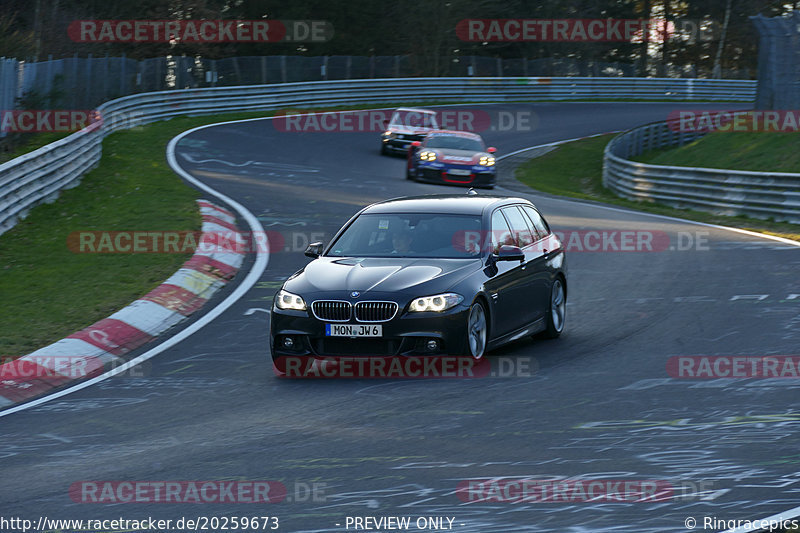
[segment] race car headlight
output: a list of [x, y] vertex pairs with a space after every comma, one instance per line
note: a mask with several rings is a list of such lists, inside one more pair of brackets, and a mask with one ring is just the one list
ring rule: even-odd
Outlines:
[[463, 301], [463, 296], [453, 293], [446, 293], [436, 295], [417, 298], [411, 302], [409, 309], [412, 312], [422, 312], [426, 311], [441, 312], [451, 308]]
[[482, 156], [479, 161], [479, 165], [484, 166], [492, 166], [494, 165], [496, 161], [494, 157], [488, 156]]
[[382, 136], [387, 139], [391, 139], [395, 138], [396, 134], [390, 131], [387, 131], [383, 133]]
[[420, 153], [420, 159], [423, 161], [435, 161], [437, 157], [437, 153], [430, 151], [424, 151]]
[[296, 310], [306, 310], [307, 307], [305, 302], [302, 297], [296, 295], [284, 290], [280, 290], [278, 293], [275, 301], [276, 305], [279, 309]]

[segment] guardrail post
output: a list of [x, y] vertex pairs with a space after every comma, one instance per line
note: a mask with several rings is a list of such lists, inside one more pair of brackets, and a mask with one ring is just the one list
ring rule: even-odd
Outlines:
[[121, 61], [120, 66], [120, 87], [119, 92], [120, 96], [127, 94], [125, 89], [126, 85], [126, 55], [127, 54], [123, 53], [120, 60]]
[[79, 103], [79, 95], [80, 91], [78, 89], [79, 86], [78, 81], [78, 56], [77, 51], [73, 56], [72, 66], [71, 87], [71, 105], [73, 109], [78, 109], [83, 106]]
[[105, 100], [109, 98], [109, 82], [110, 82], [108, 73], [109, 71], [109, 58], [107, 53], [103, 59], [102, 66], [103, 90], [102, 99]]
[[47, 67], [46, 72], [46, 76], [47, 90], [44, 92], [49, 93], [52, 89], [52, 85], [53, 81], [52, 70], [53, 55], [48, 53], [48, 58], [46, 63]]
[[242, 83], [242, 78], [241, 73], [238, 62], [236, 57], [231, 58], [233, 59], [232, 63], [236, 78], [236, 84], [238, 85]]
[[[86, 79], [86, 83], [84, 86], [88, 88], [93, 86], [92, 81], [92, 61], [93, 57], [90, 52], [87, 56], [86, 66], [85, 73]], [[88, 89], [85, 93], [89, 93]]]
[[635, 130], [635, 132], [633, 136], [634, 140], [634, 149], [636, 153], [641, 153], [642, 145], [642, 138], [643, 132], [640, 130]]

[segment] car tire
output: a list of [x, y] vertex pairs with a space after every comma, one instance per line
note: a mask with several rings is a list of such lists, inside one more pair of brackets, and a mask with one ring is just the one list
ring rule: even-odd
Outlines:
[[551, 287], [547, 318], [547, 327], [543, 333], [543, 337], [552, 339], [560, 336], [564, 328], [566, 316], [566, 291], [562, 279], [557, 276]]
[[382, 143], [380, 151], [381, 155], [388, 155], [388, 151], [386, 146], [387, 145]]
[[467, 333], [465, 355], [471, 356], [475, 360], [481, 360], [485, 355], [488, 338], [488, 323], [486, 311], [483, 304], [480, 300], [476, 300], [471, 306], [467, 318]]
[[415, 177], [411, 168], [407, 167], [406, 170], [406, 179], [408, 180], [415, 181]]

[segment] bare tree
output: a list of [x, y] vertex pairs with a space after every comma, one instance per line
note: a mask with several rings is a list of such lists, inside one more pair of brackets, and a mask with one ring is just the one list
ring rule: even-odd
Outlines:
[[722, 55], [725, 44], [730, 17], [732, 0], [727, 0], [720, 40], [718, 44], [717, 50], [712, 71], [712, 77], [718, 79], [722, 77], [721, 68], [721, 63]]

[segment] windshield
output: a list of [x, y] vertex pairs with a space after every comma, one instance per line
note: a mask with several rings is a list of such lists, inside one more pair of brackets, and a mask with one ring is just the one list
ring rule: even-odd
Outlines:
[[434, 148], [451, 149], [464, 150], [476, 152], [484, 152], [484, 146], [481, 141], [473, 138], [450, 135], [435, 135], [425, 141], [425, 148]]
[[395, 126], [399, 126], [421, 128], [437, 129], [438, 125], [436, 119], [436, 114], [432, 112], [406, 111], [395, 111], [390, 122], [390, 125]]
[[476, 215], [456, 215], [429, 213], [365, 214], [358, 217], [332, 245], [327, 256], [340, 257], [406, 257], [429, 258], [477, 258], [480, 254], [480, 246], [477, 239], [469, 237], [480, 235], [481, 225], [481, 217]]

